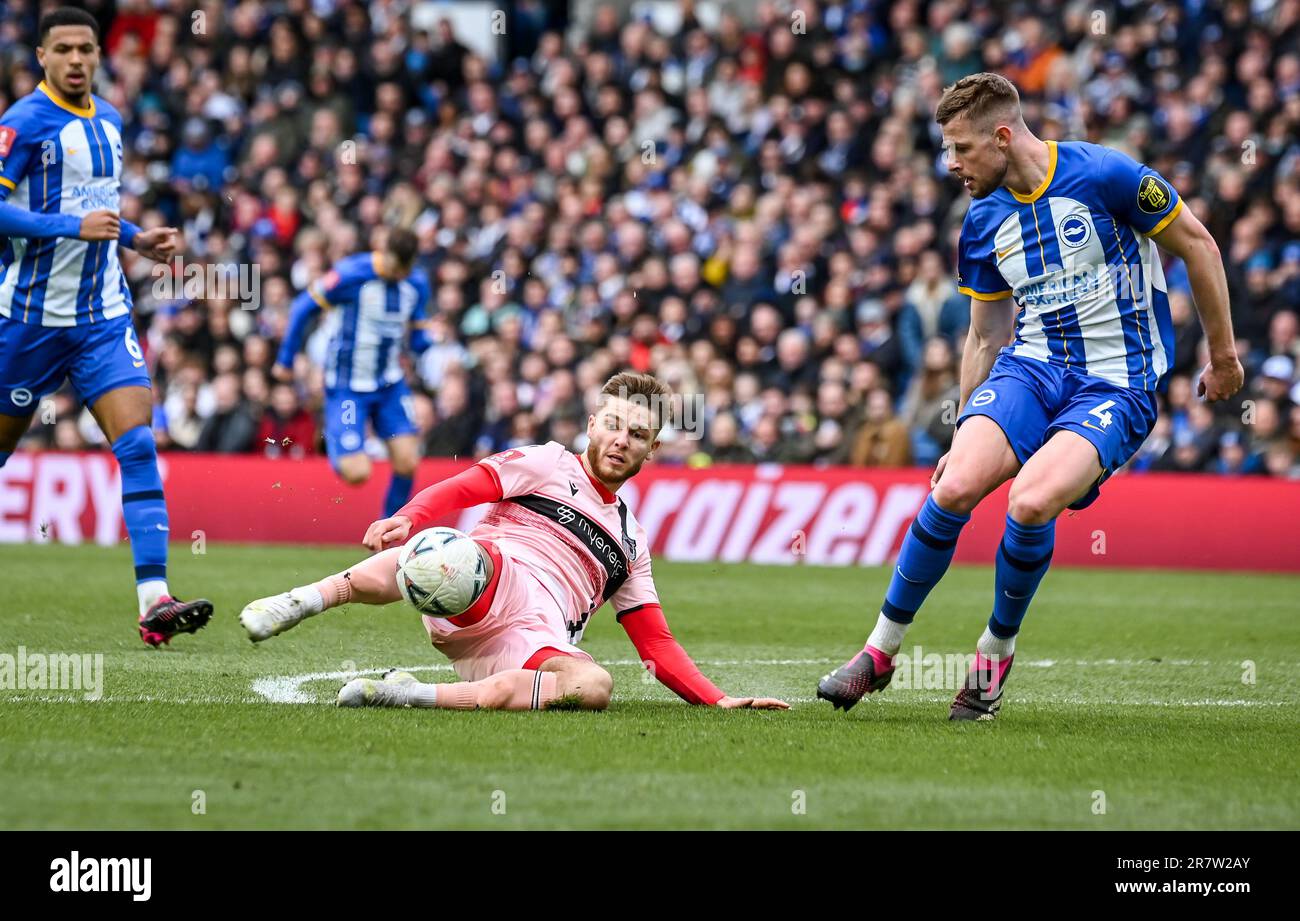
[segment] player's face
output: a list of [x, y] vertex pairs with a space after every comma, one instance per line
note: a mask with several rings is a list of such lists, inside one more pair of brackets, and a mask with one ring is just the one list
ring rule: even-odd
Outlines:
[[1010, 133], [1004, 126], [991, 130], [982, 130], [964, 116], [957, 116], [943, 126], [943, 140], [949, 172], [962, 181], [963, 185], [973, 198], [980, 199], [990, 194], [1003, 184], [1007, 168], [1007, 149]]
[[99, 58], [99, 50], [93, 30], [89, 26], [75, 25], [63, 25], [51, 29], [42, 45], [37, 48], [38, 61], [44, 72], [46, 82], [60, 95], [71, 101], [79, 100], [88, 96]]
[[607, 483], [619, 483], [635, 475], [648, 457], [659, 445], [656, 432], [652, 427], [652, 416], [648, 406], [619, 397], [607, 397], [602, 407], [589, 418], [587, 458], [592, 470], [599, 479]]

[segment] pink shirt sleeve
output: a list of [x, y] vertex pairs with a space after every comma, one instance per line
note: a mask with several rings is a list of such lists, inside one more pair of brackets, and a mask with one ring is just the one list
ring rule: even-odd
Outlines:
[[508, 450], [485, 458], [477, 463], [493, 474], [500, 487], [502, 498], [525, 495], [537, 491], [554, 473], [565, 451], [563, 446], [555, 442], [550, 442], [544, 445], [533, 445]]

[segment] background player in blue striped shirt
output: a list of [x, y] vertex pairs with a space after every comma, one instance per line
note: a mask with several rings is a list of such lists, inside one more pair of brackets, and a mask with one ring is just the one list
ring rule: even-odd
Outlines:
[[1004, 535], [996, 557], [993, 608], [972, 669], [949, 711], [951, 720], [991, 720], [998, 711], [1021, 622], [1053, 555], [1055, 518], [1067, 508], [1081, 509], [1096, 499], [1101, 484], [1139, 448], [1157, 419], [1157, 397], [1172, 362], [1173, 328], [1157, 245], [1184, 260], [1210, 353], [1197, 390], [1206, 401], [1224, 400], [1240, 390], [1243, 378], [1230, 321], [1227, 281], [1217, 243], [1165, 179], [1117, 150], [1083, 142], [1044, 142], [1027, 130], [1015, 86], [997, 74], [968, 75], [946, 90], [936, 110], [951, 171], [973, 197], [960, 234], [958, 289], [971, 297], [971, 322], [961, 366], [961, 410], [952, 449], [938, 464], [927, 499], [904, 540], [879, 618], [862, 652], [819, 682], [818, 696], [848, 710], [865, 694], [887, 686], [905, 631], [952, 558], [958, 535], [980, 500], [1013, 476]]
[[339, 261], [323, 278], [315, 281], [296, 298], [273, 373], [280, 380], [291, 380], [293, 364], [310, 320], [324, 309], [329, 338], [325, 368], [324, 432], [328, 457], [338, 474], [350, 484], [364, 483], [371, 475], [371, 462], [364, 450], [367, 421], [386, 442], [393, 471], [383, 506], [383, 517], [390, 517], [409, 500], [420, 452], [410, 393], [400, 360], [410, 330], [410, 348], [421, 353], [430, 346], [427, 334], [417, 324], [424, 319], [431, 290], [424, 272], [412, 272], [419, 245], [414, 233], [404, 228], [390, 228], [381, 251], [355, 254]]
[[122, 167], [121, 117], [110, 104], [90, 92], [100, 53], [96, 21], [84, 11], [64, 7], [42, 17], [37, 55], [45, 78], [38, 88], [0, 116], [0, 198], [8, 199], [0, 208], [0, 465], [4, 464], [30, 424], [37, 403], [69, 378], [110, 442], [120, 466], [123, 512], [134, 558], [141, 638], [156, 647], [180, 632], [194, 632], [210, 618], [213, 605], [202, 599], [187, 603], [171, 598], [166, 579], [168, 519], [152, 431], [150, 378], [130, 320], [131, 296], [117, 256], [118, 243], [159, 261], [170, 258], [180, 243], [175, 228], [141, 229], [117, 218]]

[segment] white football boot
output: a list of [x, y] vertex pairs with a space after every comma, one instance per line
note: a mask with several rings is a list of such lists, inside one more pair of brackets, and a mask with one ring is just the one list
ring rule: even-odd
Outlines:
[[311, 610], [305, 601], [293, 592], [285, 592], [277, 595], [259, 599], [249, 603], [240, 614], [239, 620], [252, 642], [259, 642], [288, 630], [306, 618], [320, 612]]
[[340, 707], [411, 707], [411, 686], [419, 682], [410, 672], [388, 669], [380, 679], [364, 678], [353, 679], [343, 686], [338, 693], [336, 704]]

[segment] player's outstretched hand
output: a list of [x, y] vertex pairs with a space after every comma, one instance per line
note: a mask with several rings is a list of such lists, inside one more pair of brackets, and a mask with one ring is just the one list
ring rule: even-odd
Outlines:
[[715, 706], [726, 709], [737, 709], [741, 708], [756, 709], [773, 709], [782, 710], [789, 709], [789, 703], [773, 698], [739, 698], [724, 696]]
[[1229, 398], [1242, 388], [1244, 380], [1244, 373], [1241, 363], [1234, 354], [1230, 360], [1217, 362], [1212, 361], [1202, 370], [1197, 388], [1197, 395], [1208, 402], [1213, 402]]
[[408, 538], [412, 527], [412, 521], [406, 516], [398, 515], [374, 521], [368, 528], [362, 542], [369, 549], [374, 553], [402, 543]]
[[118, 215], [114, 212], [106, 210], [97, 210], [86, 215], [82, 218], [78, 238], [85, 241], [108, 241], [117, 240], [120, 235], [120, 220]]
[[931, 490], [935, 488], [945, 468], [949, 454], [945, 453], [938, 461], [934, 472], [931, 479]]
[[155, 261], [167, 261], [178, 251], [180, 242], [180, 233], [176, 228], [168, 227], [157, 227], [146, 230], [142, 230], [137, 234], [132, 243], [132, 247], [137, 253]]
[[286, 383], [291, 383], [293, 380], [293, 370], [287, 366], [276, 362], [271, 369], [271, 375], [275, 380]]

